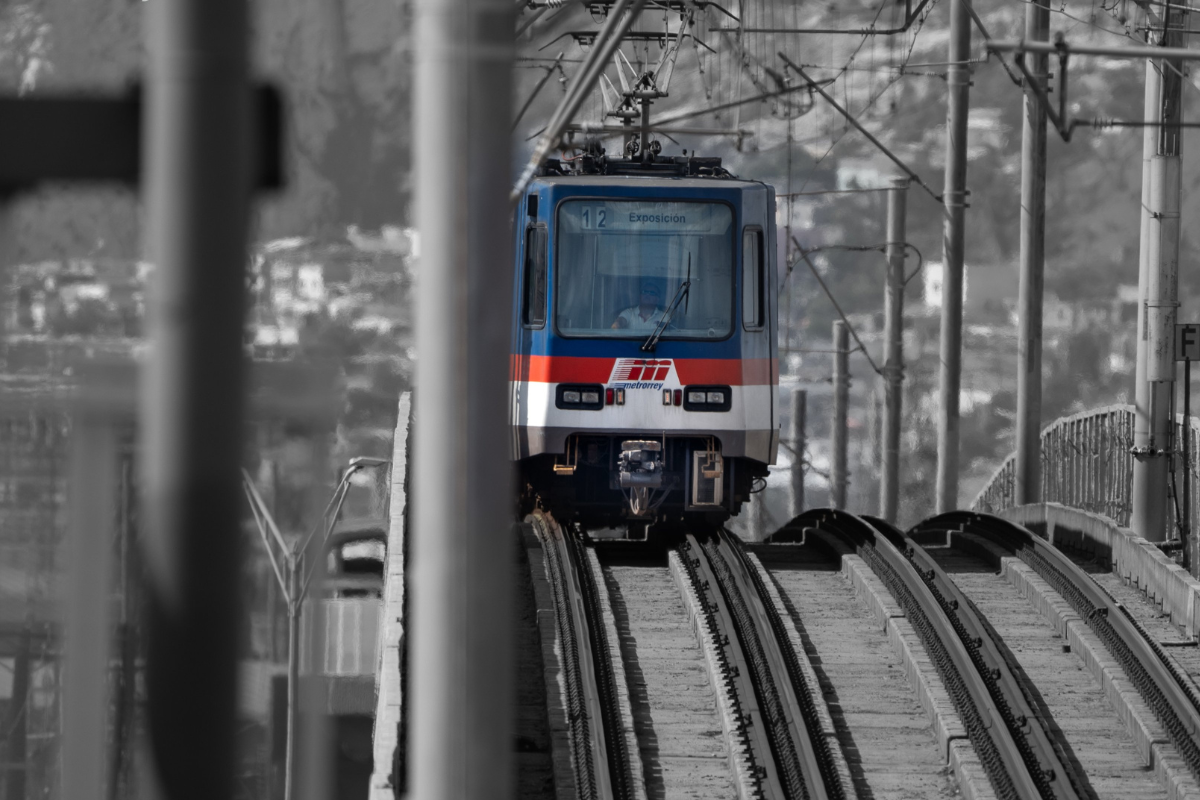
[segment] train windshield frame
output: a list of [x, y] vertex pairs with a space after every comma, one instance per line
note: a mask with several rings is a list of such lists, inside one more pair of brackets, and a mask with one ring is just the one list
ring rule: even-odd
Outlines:
[[734, 334], [737, 264], [735, 210], [729, 202], [714, 200], [656, 200], [597, 198], [570, 198], [562, 201], [556, 209], [554, 323], [558, 335], [565, 338], [644, 339], [661, 323], [684, 283], [690, 281], [686, 297], [680, 297], [662, 334], [661, 339], [720, 341]]

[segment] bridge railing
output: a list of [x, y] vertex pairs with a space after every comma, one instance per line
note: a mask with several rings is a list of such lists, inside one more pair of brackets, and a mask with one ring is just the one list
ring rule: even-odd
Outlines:
[[[1129, 527], [1132, 507], [1133, 437], [1135, 409], [1132, 405], [1111, 405], [1062, 418], [1048, 425], [1041, 434], [1042, 452], [1041, 500], [1103, 515], [1123, 527]], [[1200, 521], [1200, 476], [1197, 471], [1197, 450], [1200, 446], [1200, 419], [1194, 416], [1186, 422], [1182, 415], [1176, 415], [1172, 446], [1175, 452], [1167, 512], [1167, 536], [1172, 539], [1178, 536], [1178, 516], [1183, 512], [1184, 479], [1190, 483], [1189, 503], [1191, 527], [1195, 531]], [[1010, 455], [996, 471], [972, 503], [972, 510], [998, 512], [1015, 506], [1015, 455]], [[1188, 449], [1190, 467], [1185, 474], [1182, 456], [1184, 435], [1189, 436]]]
[[[1041, 435], [1041, 499], [1101, 514], [1124, 526], [1128, 526], [1131, 510], [1133, 458], [1129, 451], [1132, 446], [1135, 410], [1132, 405], [1111, 405], [1061, 418], [1045, 428]], [[1016, 506], [1015, 453], [1004, 461], [972, 503], [972, 510], [996, 512]]]

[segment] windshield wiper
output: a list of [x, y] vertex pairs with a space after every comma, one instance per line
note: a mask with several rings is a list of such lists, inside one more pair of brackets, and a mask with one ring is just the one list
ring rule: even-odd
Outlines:
[[680, 302], [689, 295], [691, 282], [690, 277], [690, 252], [688, 256], [687, 277], [680, 285], [678, 289], [655, 329], [641, 346], [640, 350], [644, 352], [653, 352], [659, 340], [664, 332]]

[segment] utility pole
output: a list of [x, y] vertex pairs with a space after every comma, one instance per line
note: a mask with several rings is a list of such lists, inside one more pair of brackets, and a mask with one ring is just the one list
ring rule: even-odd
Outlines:
[[[1025, 89], [1022, 146], [1022, 177], [1021, 190], [1017, 400], [1015, 478], [1015, 501], [1019, 505], [1041, 502], [1041, 456], [1040, 439], [1042, 383], [1042, 336], [1045, 234], [1045, 207], [1047, 113], [1032, 86]], [[1032, 0], [1025, 7], [1025, 39], [1031, 41], [1048, 41], [1050, 12], [1045, 0]], [[1043, 53], [1026, 53], [1032, 76], [1044, 87], [1048, 72], [1048, 55]]]
[[940, 334], [940, 383], [937, 445], [936, 510], [940, 513], [956, 510], [958, 505], [959, 398], [961, 382], [961, 344], [964, 264], [964, 221], [966, 202], [966, 157], [970, 75], [970, 19], [966, 0], [951, 0], [947, 83], [948, 87], [946, 153], [943, 198], [944, 211], [942, 304]]
[[242, 562], [239, 469], [243, 455], [243, 348], [247, 243], [253, 172], [248, 2], [244, 1], [171, 0], [149, 3], [146, 41], [149, 64], [144, 158], [149, 258], [156, 268], [149, 338], [154, 344], [141, 381], [142, 484], [147, 523], [140, 538], [146, 564], [148, 741], [153, 741], [158, 792], [165, 798], [229, 798], [234, 793], [238, 632], [243, 619], [238, 587]]
[[906, 251], [906, 203], [909, 180], [905, 178], [894, 178], [892, 187], [887, 191], [887, 275], [885, 297], [884, 331], [885, 337], [884, 391], [885, 409], [882, 422], [881, 451], [880, 511], [882, 518], [891, 523], [895, 523], [898, 510], [899, 480], [899, 460], [902, 402], [903, 356], [902, 352], [904, 271]]
[[[511, 0], [420, 0], [415, 5], [415, 209], [421, 245], [416, 321], [418, 414], [414, 446], [422, 467], [412, 477], [411, 621], [409, 746], [410, 796], [430, 800], [509, 800], [516, 782], [513, 747], [515, 654], [511, 635], [514, 584], [511, 529], [513, 486], [508, 436], [507, 394], [509, 305], [496, 299], [511, 295], [511, 263], [497, 256], [511, 242], [510, 211], [516, 205], [519, 220], [526, 216], [524, 177], [509, 203], [510, 155], [515, 8]], [[598, 41], [594, 50], [605, 62], [610, 55]], [[612, 23], [628, 27], [630, 16]]]
[[[1158, 97], [1153, 110], [1161, 125], [1148, 128], [1143, 151], [1154, 149], [1145, 165], [1150, 176], [1143, 175], [1146, 213], [1143, 224], [1144, 275], [1139, 274], [1139, 289], [1144, 285], [1139, 336], [1138, 390], [1134, 437], [1134, 479], [1131, 526], [1135, 533], [1152, 542], [1166, 539], [1167, 485], [1173, 423], [1171, 411], [1175, 369], [1173, 347], [1177, 305], [1181, 188], [1181, 170], [1182, 62], [1162, 59], [1147, 68], [1157, 73]], [[1188, 14], [1184, 9], [1167, 7], [1166, 35], [1161, 44], [1166, 47], [1183, 47]], [[1147, 107], [1150, 103], [1149, 92], [1153, 81], [1147, 80]]]
[[[1146, 65], [1143, 117], [1147, 123], [1143, 131], [1143, 162], [1138, 288], [1137, 329], [1136, 334], [1134, 448], [1146, 447], [1150, 437], [1149, 385], [1146, 380], [1147, 370], [1146, 331], [1146, 307], [1151, 266], [1149, 251], [1151, 225], [1153, 217], [1150, 211], [1151, 199], [1151, 165], [1157, 152], [1160, 129], [1155, 123], [1160, 120], [1161, 78], [1156, 61], [1148, 58]], [[1135, 454], [1132, 489], [1130, 527], [1142, 537], [1151, 523], [1146, 518], [1150, 510], [1148, 503], [1150, 482], [1152, 475], [1151, 465]], [[1164, 527], [1165, 523], [1159, 523], [1158, 528]]]
[[794, 389], [791, 395], [791, 419], [789, 440], [792, 448], [793, 456], [791, 474], [791, 517], [797, 516], [804, 511], [804, 456], [806, 445], [806, 390]]
[[833, 380], [834, 399], [832, 421], [830, 507], [840, 509], [846, 508], [848, 478], [847, 472], [848, 458], [848, 409], [850, 377], [848, 370], [849, 343], [846, 322], [837, 319], [832, 326], [834, 359]]

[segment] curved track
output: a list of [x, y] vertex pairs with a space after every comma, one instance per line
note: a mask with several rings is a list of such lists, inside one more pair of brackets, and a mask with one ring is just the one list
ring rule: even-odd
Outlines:
[[[910, 532], [914, 539], [942, 544], [928, 550], [961, 567], [972, 559], [1007, 577], [1006, 581], [976, 577], [962, 571], [955, 580], [980, 600], [987, 596], [989, 607], [1000, 606], [994, 586], [1003, 583], [1018, 591], [1051, 622], [1064, 642], [1062, 648], [1081, 660], [1092, 678], [1091, 691], [1107, 699], [1120, 718], [1109, 717], [1135, 758], [1134, 772], [1153, 767], [1156, 792], [1195, 791], [1200, 771], [1200, 695], [1194, 682], [1147, 632], [1128, 609], [1119, 603], [1068, 556], [1021, 526], [987, 515], [959, 512], [929, 519]], [[1088, 760], [1086, 747], [1079, 747], [1080, 759], [1098, 784], [1116, 781], [1113, 752]], [[1064, 671], [1044, 670], [1038, 686], [1046, 692], [1063, 679]], [[1061, 728], [1068, 730], [1081, 705], [1078, 692], [1072, 696]], [[1134, 793], [1132, 786], [1112, 791], [1122, 797]], [[989, 613], [999, 625], [1006, 621], [998, 611]], [[1094, 740], [1097, 726], [1088, 725], [1085, 733]]]
[[530, 521], [541, 545], [556, 638], [554, 671], [560, 672], [571, 776], [568, 788], [560, 778], [558, 794], [601, 799], [681, 796], [778, 800], [841, 798], [848, 796], [844, 765], [812, 678], [804, 672], [781, 612], [758, 571], [734, 537], [719, 530], [688, 535], [671, 553], [645, 546], [588, 549], [576, 535], [537, 514]]
[[961, 513], [934, 517], [905, 535], [879, 520], [821, 509], [799, 516], [767, 542], [748, 546], [722, 530], [681, 532], [671, 549], [649, 544], [590, 543], [541, 514], [529, 520], [541, 552], [530, 550], [529, 569], [545, 576], [535, 615], [540, 620], [544, 669], [552, 730], [560, 719], [560, 746], [551, 747], [556, 798], [729, 798], [953, 797], [1058, 800], [1189, 796], [1200, 791], [1200, 693], [1195, 682], [1130, 613], [1066, 556], [1021, 527], [984, 515]]

